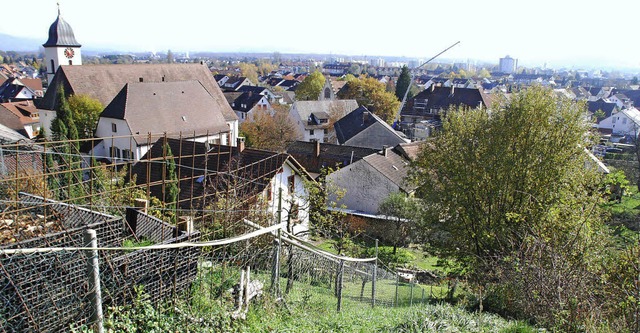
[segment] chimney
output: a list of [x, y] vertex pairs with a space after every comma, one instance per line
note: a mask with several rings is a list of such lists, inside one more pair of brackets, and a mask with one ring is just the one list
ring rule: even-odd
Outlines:
[[370, 115], [369, 111], [364, 111], [363, 114], [363, 118], [362, 125], [366, 124], [368, 122]]
[[319, 157], [320, 153], [320, 142], [321, 141], [317, 140], [315, 142], [315, 156], [318, 157]]
[[387, 153], [388, 147], [387, 145], [383, 145], [382, 148], [382, 155], [385, 157], [387, 157]]
[[243, 152], [245, 148], [245, 138], [243, 137], [238, 137], [237, 140], [237, 144], [238, 150], [239, 152]]

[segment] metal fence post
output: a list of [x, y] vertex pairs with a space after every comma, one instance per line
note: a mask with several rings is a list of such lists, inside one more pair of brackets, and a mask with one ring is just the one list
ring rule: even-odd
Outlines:
[[97, 240], [96, 231], [92, 229], [87, 229], [84, 233], [84, 240], [85, 246], [95, 249], [86, 252], [87, 262], [87, 268], [89, 292], [90, 303], [92, 307], [91, 322], [95, 332], [100, 333], [104, 332], [100, 281], [98, 256], [97, 247]]
[[372, 308], [375, 307], [375, 299], [376, 289], [377, 271], [378, 251], [378, 239], [376, 239], [375, 242], [375, 256], [376, 260], [375, 260], [373, 268], [372, 281], [372, 302], [371, 304]]
[[338, 300], [337, 305], [337, 312], [341, 312], [342, 298], [343, 281], [344, 269], [344, 260], [340, 260], [340, 268], [338, 274], [339, 274], [338, 278], [337, 293]]
[[411, 283], [410, 292], [410, 306], [414, 305], [413, 304], [413, 295], [414, 287], [414, 283]]
[[396, 278], [395, 295], [395, 302], [394, 304], [397, 308], [398, 304], [398, 297], [399, 279], [399, 275], [397, 269], [395, 273], [396, 274]]

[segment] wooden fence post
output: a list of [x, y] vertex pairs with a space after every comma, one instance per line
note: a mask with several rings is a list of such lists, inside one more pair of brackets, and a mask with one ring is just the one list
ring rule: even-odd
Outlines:
[[96, 231], [92, 229], [87, 229], [84, 233], [84, 243], [86, 247], [89, 247], [95, 249], [86, 252], [87, 262], [87, 270], [90, 302], [93, 312], [92, 310], [90, 324], [91, 322], [95, 333], [104, 333], [103, 322], [103, 318], [100, 281], [98, 256], [97, 247], [97, 240]]

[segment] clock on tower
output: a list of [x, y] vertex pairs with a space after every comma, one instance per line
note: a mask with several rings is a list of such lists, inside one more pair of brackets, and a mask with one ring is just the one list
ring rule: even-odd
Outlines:
[[70, 59], [74, 57], [75, 52], [73, 48], [69, 47], [68, 47], [64, 50], [64, 54], [66, 58]]

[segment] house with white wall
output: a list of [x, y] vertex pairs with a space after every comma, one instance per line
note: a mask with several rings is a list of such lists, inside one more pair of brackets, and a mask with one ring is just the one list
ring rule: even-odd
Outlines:
[[640, 132], [640, 112], [637, 108], [631, 107], [612, 114], [598, 123], [598, 128], [606, 131], [610, 130], [613, 135], [630, 135], [637, 136]]
[[341, 118], [358, 108], [357, 100], [323, 100], [321, 101], [295, 101], [289, 111], [289, 117], [295, 126], [301, 140], [309, 142], [314, 141], [336, 143], [333, 121]]
[[287, 154], [249, 148], [245, 148], [243, 139], [240, 138], [235, 146], [223, 145], [208, 145], [204, 143], [170, 138], [159, 138], [137, 164], [132, 167], [132, 174], [138, 185], [149, 184], [150, 195], [162, 200], [166, 199], [166, 187], [163, 183], [167, 178], [165, 166], [168, 159], [165, 146], [171, 147], [172, 158], [176, 165], [176, 173], [180, 190], [177, 205], [184, 210], [197, 210], [211, 205], [223, 198], [231, 196], [231, 204], [236, 205], [233, 214], [238, 213], [233, 218], [241, 219], [250, 211], [266, 212], [270, 217], [264, 221], [255, 222], [274, 224], [281, 222], [291, 222], [294, 233], [303, 234], [309, 227], [309, 214], [308, 193], [304, 182], [313, 182], [312, 178], [294, 158]]
[[92, 156], [118, 162], [138, 161], [161, 134], [166, 137], [187, 139], [193, 141], [227, 145], [236, 138], [226, 122], [224, 117], [213, 98], [199, 81], [127, 83], [101, 114], [94, 137], [102, 139], [93, 149]]
[[[139, 64], [107, 65], [93, 65], [89, 66], [83, 65], [60, 65], [44, 96], [38, 104], [39, 109], [50, 110], [55, 110], [58, 100], [57, 92], [59, 87], [63, 87], [66, 98], [72, 95], [86, 95], [97, 100], [104, 106], [109, 105], [127, 83], [163, 83], [189, 81], [198, 81], [209, 94], [216, 108], [221, 112], [230, 131], [230, 144], [235, 145], [238, 131], [238, 118], [225, 99], [220, 88], [207, 67], [202, 64]], [[46, 134], [51, 134], [50, 128], [47, 128], [48, 122], [42, 122]], [[152, 134], [161, 134], [165, 131], [161, 129], [159, 133]], [[47, 117], [48, 121], [53, 117]]]

